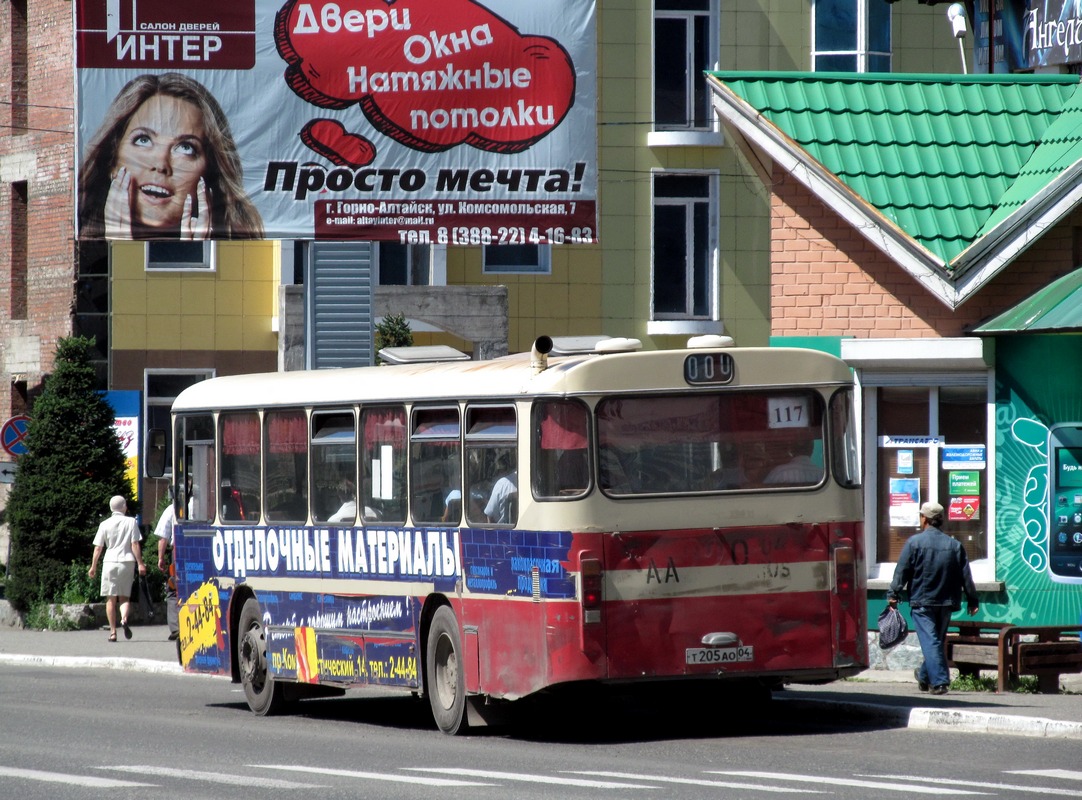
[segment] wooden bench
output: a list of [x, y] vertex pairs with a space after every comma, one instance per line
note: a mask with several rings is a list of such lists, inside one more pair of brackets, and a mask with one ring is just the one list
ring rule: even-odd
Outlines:
[[1082, 672], [1082, 642], [1079, 638], [1082, 626], [1017, 626], [1006, 623], [955, 621], [950, 625], [956, 632], [949, 631], [945, 641], [948, 665], [957, 668], [961, 675], [978, 676], [980, 669], [997, 669], [997, 692], [1005, 692], [1023, 675], [1037, 676], [1039, 691], [1043, 693], [1058, 693], [1060, 674]]

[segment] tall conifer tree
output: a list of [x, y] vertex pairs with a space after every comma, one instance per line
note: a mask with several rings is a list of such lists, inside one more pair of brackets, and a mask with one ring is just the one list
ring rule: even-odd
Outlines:
[[27, 452], [18, 459], [18, 469], [5, 514], [11, 530], [12, 551], [5, 593], [15, 608], [24, 611], [37, 601], [53, 602], [65, 587], [72, 562], [82, 562], [89, 566], [93, 537], [99, 522], [109, 514], [108, 499], [117, 493], [129, 499], [129, 508], [134, 511], [131, 483], [125, 477], [126, 460], [114, 427], [115, 412], [95, 388], [95, 373], [89, 357], [94, 341], [81, 336], [58, 340], [54, 372], [46, 379], [43, 390], [34, 403], [26, 438]]

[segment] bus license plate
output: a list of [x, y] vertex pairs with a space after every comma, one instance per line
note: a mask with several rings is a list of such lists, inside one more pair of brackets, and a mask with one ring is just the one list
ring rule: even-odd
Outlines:
[[752, 646], [739, 646], [741, 647], [717, 648], [687, 648], [686, 653], [686, 664], [691, 665], [737, 663], [742, 662], [750, 662], [754, 660]]

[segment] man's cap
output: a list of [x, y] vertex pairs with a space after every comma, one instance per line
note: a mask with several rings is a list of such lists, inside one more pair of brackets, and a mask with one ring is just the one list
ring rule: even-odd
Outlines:
[[114, 512], [124, 512], [127, 507], [126, 500], [123, 496], [117, 495], [110, 498], [110, 509]]
[[928, 501], [923, 504], [920, 509], [920, 515], [927, 519], [931, 519], [942, 516], [944, 512], [944, 509], [942, 505], [936, 502]]

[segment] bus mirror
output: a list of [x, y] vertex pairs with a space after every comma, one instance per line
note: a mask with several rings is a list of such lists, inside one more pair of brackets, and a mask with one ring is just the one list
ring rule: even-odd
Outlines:
[[166, 443], [165, 431], [161, 429], [150, 429], [148, 433], [148, 442], [146, 454], [146, 473], [148, 477], [157, 478], [163, 477], [165, 473]]

